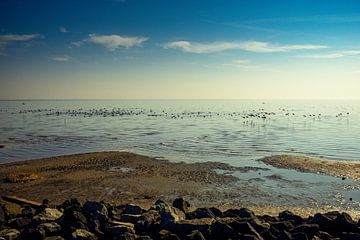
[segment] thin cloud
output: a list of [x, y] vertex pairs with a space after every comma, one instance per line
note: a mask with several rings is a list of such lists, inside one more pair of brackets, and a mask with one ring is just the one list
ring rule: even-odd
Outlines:
[[59, 32], [63, 33], [67, 33], [69, 31], [64, 27], [63, 26], [59, 28]]
[[219, 52], [227, 50], [242, 50], [246, 51], [262, 53], [281, 52], [286, 52], [298, 50], [313, 50], [327, 48], [327, 46], [323, 45], [313, 45], [309, 44], [301, 45], [287, 45], [273, 44], [266, 42], [253, 41], [241, 42], [223, 42], [201, 43], [194, 43], [187, 41], [175, 41], [164, 44], [164, 48], [169, 49], [179, 49], [185, 52], [194, 53], [210, 53]]
[[56, 56], [50, 57], [48, 58], [54, 61], [63, 62], [67, 62], [71, 60], [71, 57], [66, 55], [64, 56]]
[[356, 23], [360, 22], [360, 15], [312, 15], [308, 16], [298, 16], [294, 17], [274, 18], [268, 18], [249, 20], [245, 22], [249, 23], [300, 23], [309, 22], [330, 23]]
[[23, 35], [11, 34], [8, 34], [4, 35], [0, 35], [0, 43], [4, 43], [17, 42], [28, 41], [32, 40], [36, 38], [38, 38], [41, 36], [38, 34], [31, 34]]
[[250, 60], [246, 59], [237, 59], [230, 62], [231, 63], [226, 63], [220, 64], [220, 67], [231, 67], [240, 68], [244, 70], [256, 70], [261, 68], [260, 66], [252, 64]]
[[42, 36], [38, 34], [27, 34], [23, 35], [13, 34], [7, 34], [5, 35], [0, 35], [0, 55], [3, 56], [7, 56], [9, 55], [5, 53], [6, 51], [7, 46], [12, 44], [16, 42], [27, 42], [37, 38], [39, 38]]
[[349, 50], [347, 51], [342, 51], [330, 53], [322, 54], [316, 54], [300, 55], [299, 57], [305, 58], [316, 59], [335, 59], [347, 57], [352, 56], [359, 56], [360, 54], [360, 50]]
[[148, 40], [148, 38], [144, 37], [126, 37], [118, 35], [104, 35], [90, 34], [89, 37], [90, 38], [85, 41], [101, 45], [107, 48], [108, 50], [113, 51], [121, 47], [130, 48], [135, 46], [139, 46], [144, 42]]

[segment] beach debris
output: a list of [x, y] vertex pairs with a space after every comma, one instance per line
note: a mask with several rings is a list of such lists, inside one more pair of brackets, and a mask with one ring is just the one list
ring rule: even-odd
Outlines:
[[38, 174], [34, 173], [20, 172], [22, 173], [10, 173], [10, 174], [6, 176], [5, 181], [11, 183], [24, 183], [37, 180], [41, 178], [40, 177]]

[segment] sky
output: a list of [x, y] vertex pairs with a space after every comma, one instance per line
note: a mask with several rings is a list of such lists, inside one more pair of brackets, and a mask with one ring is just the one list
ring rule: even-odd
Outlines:
[[62, 0], [52, 1], [0, 0], [0, 99], [360, 99], [360, 0], [303, 0], [299, 1], [239, 0], [100, 0]]

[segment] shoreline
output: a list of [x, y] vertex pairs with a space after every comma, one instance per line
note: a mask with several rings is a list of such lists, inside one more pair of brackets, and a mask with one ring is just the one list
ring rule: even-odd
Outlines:
[[[301, 216], [308, 216], [320, 212], [325, 212], [337, 209], [332, 206], [328, 208], [320, 207], [300, 207], [292, 205], [275, 205], [271, 202], [264, 204], [251, 203], [242, 201], [243, 197], [250, 195], [260, 199], [263, 193], [252, 186], [239, 184], [239, 178], [227, 173], [236, 172], [246, 173], [260, 171], [264, 169], [245, 166], [241, 167], [235, 167], [224, 163], [212, 162], [194, 163], [172, 162], [127, 152], [109, 151], [68, 155], [2, 164], [0, 170], [0, 176], [4, 176], [0, 183], [0, 192], [6, 195], [13, 195], [27, 199], [41, 202], [45, 198], [58, 205], [67, 199], [76, 198], [83, 202], [87, 200], [112, 202], [118, 204], [134, 203], [146, 208], [150, 207], [156, 199], [162, 199], [169, 202], [178, 197], [183, 197], [189, 200], [195, 207], [217, 207], [223, 210], [235, 207], [248, 207], [257, 214], [277, 215], [280, 211], [289, 210]], [[19, 174], [22, 173], [36, 174], [39, 178], [32, 181], [13, 183], [6, 182], [5, 178], [12, 174]], [[360, 218], [360, 212], [348, 210], [349, 214], [356, 219]]]

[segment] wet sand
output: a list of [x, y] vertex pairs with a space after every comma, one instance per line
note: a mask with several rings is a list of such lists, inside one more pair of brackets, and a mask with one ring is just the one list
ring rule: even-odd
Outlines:
[[278, 168], [292, 169], [303, 172], [316, 173], [324, 174], [333, 176], [338, 177], [343, 177], [358, 180], [360, 179], [360, 162], [351, 161], [347, 161], [329, 160], [313, 158], [302, 156], [278, 155], [274, 155], [276, 156], [266, 157], [260, 160], [260, 161]]
[[[100, 152], [70, 155], [4, 164], [0, 168], [0, 195], [13, 195], [38, 202], [47, 199], [54, 204], [61, 204], [65, 199], [76, 198], [81, 201], [90, 200], [99, 201], [103, 200], [117, 204], [128, 203], [136, 203], [148, 209], [158, 198], [169, 202], [178, 197], [183, 197], [192, 203], [194, 207], [205, 207], [213, 206], [222, 209], [241, 207], [248, 207], [258, 214], [265, 214], [276, 215], [283, 210], [290, 210], [299, 215], [306, 216], [321, 211], [335, 210], [331, 209], [306, 208], [290, 206], [275, 206], [271, 203], [261, 205], [241, 201], [244, 197], [249, 196], [260, 199], [266, 194], [252, 185], [240, 184], [239, 179], [229, 173], [236, 171], [243, 172], [265, 170], [246, 166], [242, 167], [235, 167], [222, 163], [213, 162], [195, 163], [176, 163], [131, 153], [111, 151], [113, 152]], [[11, 183], [6, 181], [8, 175], [24, 174], [36, 174], [40, 179], [23, 183], [19, 182]], [[355, 218], [359, 218], [359, 212], [349, 213]]]

